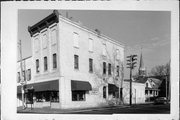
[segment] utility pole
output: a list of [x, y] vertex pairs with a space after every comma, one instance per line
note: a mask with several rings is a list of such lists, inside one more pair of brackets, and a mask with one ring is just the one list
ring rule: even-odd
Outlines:
[[168, 94], [167, 83], [168, 77], [169, 76], [165, 75], [166, 85], [166, 98], [168, 101]]
[[128, 64], [127, 62], [128, 67], [126, 68], [130, 68], [130, 92], [129, 90], [130, 94], [129, 92], [130, 97], [129, 101], [130, 100], [129, 102], [131, 107], [132, 103], [132, 71], [136, 66], [134, 65], [138, 62], [134, 61], [138, 59], [137, 58], [136, 59], [137, 55], [131, 55], [126, 57], [129, 59], [127, 60]]
[[[22, 48], [21, 41], [20, 39], [19, 44], [20, 57], [20, 61], [21, 75], [21, 79], [20, 83], [21, 85], [22, 99], [22, 105], [23, 109], [25, 109], [24, 102], [24, 88], [25, 82], [24, 78], [26, 77], [23, 76], [23, 72], [22, 61]], [[25, 73], [24, 74], [25, 76]]]

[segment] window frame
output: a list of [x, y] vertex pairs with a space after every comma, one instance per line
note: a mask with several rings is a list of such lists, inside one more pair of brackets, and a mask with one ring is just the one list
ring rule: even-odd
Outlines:
[[116, 60], [120, 60], [120, 50], [118, 49], [116, 49]]
[[34, 40], [35, 47], [34, 45], [35, 49], [35, 52], [38, 52], [40, 47], [40, 41], [39, 37], [35, 37]]
[[93, 71], [93, 59], [91, 58], [89, 58], [89, 72], [92, 73]]
[[74, 68], [75, 70], [79, 70], [79, 56], [75, 54], [74, 57]]
[[[86, 101], [86, 91], [82, 90], [73, 90], [72, 92], [71, 90], [72, 97], [72, 101]], [[78, 97], [76, 98], [74, 100], [74, 97]], [[81, 96], [81, 97], [80, 98], [80, 96]], [[80, 99], [81, 98], [83, 99]]]
[[103, 88], [103, 98], [106, 99], [107, 98], [106, 94], [107, 88], [105, 85]]
[[44, 71], [47, 71], [48, 69], [48, 63], [47, 56], [44, 56]]
[[[51, 31], [51, 44], [52, 46], [57, 44], [57, 29], [56, 28], [52, 28]], [[54, 34], [55, 34], [55, 35], [54, 36]]]
[[79, 48], [79, 34], [75, 32], [73, 32], [73, 45], [75, 48]]
[[31, 78], [31, 69], [28, 69], [28, 79], [30, 82]]
[[106, 75], [106, 62], [103, 62], [103, 75]]
[[39, 73], [40, 72], [39, 67], [40, 69], [39, 63], [39, 59], [36, 59], [36, 73]]
[[26, 79], [26, 71], [24, 70], [22, 71], [22, 75], [24, 79], [25, 81]]
[[18, 81], [16, 82], [20, 83], [21, 77], [20, 72], [17, 72], [18, 76]]
[[93, 39], [91, 38], [89, 38], [89, 52], [93, 52]]
[[106, 56], [107, 52], [106, 51], [106, 43], [103, 43], [103, 51], [102, 52], [103, 56]]
[[53, 69], [57, 69], [57, 54], [55, 52], [52, 56], [53, 58], [53, 62], [52, 60], [53, 64]]
[[112, 75], [112, 72], [111, 67], [112, 67], [110, 62], [109, 64], [108, 62], [108, 75]]
[[43, 49], [46, 49], [48, 45], [48, 38], [47, 40], [48, 37], [46, 31], [45, 32], [42, 36], [43, 45]]
[[116, 67], [116, 72], [118, 78], [120, 75], [120, 68], [118, 64]]

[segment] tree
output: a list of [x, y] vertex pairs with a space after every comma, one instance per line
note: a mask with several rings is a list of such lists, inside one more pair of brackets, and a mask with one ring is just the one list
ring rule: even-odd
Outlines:
[[153, 68], [152, 69], [150, 74], [155, 77], [162, 80], [161, 86], [158, 88], [160, 89], [159, 96], [164, 96], [162, 97], [166, 96], [169, 100], [170, 98], [170, 87], [171, 89], [170, 82], [171, 82], [170, 79], [170, 62], [168, 62], [168, 63], [164, 65], [160, 65], [156, 66]]
[[[114, 45], [110, 51], [107, 47], [105, 48], [106, 54], [107, 55], [100, 55], [99, 58], [98, 62], [100, 62], [96, 65], [94, 65], [94, 80], [96, 88], [93, 89], [98, 89], [103, 86], [107, 86], [109, 84], [107, 83], [112, 83], [117, 86], [118, 86], [119, 89], [118, 94], [121, 102], [122, 100], [122, 90], [123, 86], [124, 70], [124, 64], [122, 59], [117, 59], [118, 55], [118, 53], [120, 57], [120, 53], [117, 52], [117, 48]], [[106, 74], [103, 74], [103, 70], [102, 72], [103, 66], [103, 62], [106, 61]], [[109, 75], [109, 63], [110, 65], [111, 71]]]
[[170, 64], [168, 63], [164, 65], [159, 65], [152, 68], [150, 74], [150, 75], [155, 76], [161, 76], [166, 75], [170, 75]]

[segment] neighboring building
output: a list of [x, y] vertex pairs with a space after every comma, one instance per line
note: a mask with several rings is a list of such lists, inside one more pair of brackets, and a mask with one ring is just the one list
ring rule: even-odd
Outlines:
[[154, 99], [155, 98], [159, 96], [159, 93], [160, 89], [159, 88], [162, 82], [161, 80], [154, 78], [149, 77], [149, 79], [148, 77], [146, 83], [145, 81], [146, 87], [145, 93], [146, 95], [146, 100], [149, 101], [151, 100], [151, 97], [153, 101]]
[[[42, 20], [34, 25], [28, 28], [29, 32], [31, 36], [32, 50], [32, 57], [24, 60], [26, 68], [23, 69], [27, 70], [31, 69], [27, 76], [31, 75], [31, 79], [27, 78], [27, 82], [26, 89], [34, 88], [34, 107], [46, 107], [66, 109], [67, 108], [82, 108], [99, 106], [103, 105], [107, 105], [112, 98], [118, 98], [119, 89], [121, 85], [122, 76], [121, 75], [121, 64], [124, 60], [124, 45], [102, 34], [101, 34], [99, 30], [93, 31], [76, 22], [70, 20], [62, 16], [55, 10], [52, 14]], [[20, 106], [21, 96], [21, 87], [19, 82], [18, 84], [18, 106]], [[18, 63], [18, 72], [20, 72], [19, 66], [21, 65]], [[18, 73], [19, 76], [21, 73]]]
[[145, 86], [145, 95], [146, 101], [148, 101], [155, 100], [153, 99], [159, 96], [159, 93], [160, 89], [159, 88], [162, 82], [161, 80], [151, 77], [140, 77], [136, 79], [136, 82], [143, 83]]
[[[138, 82], [133, 80], [132, 83], [132, 104], [136, 104], [145, 103], [145, 84], [143, 82], [139, 82], [138, 80]], [[130, 84], [130, 80], [129, 79], [125, 79], [124, 81], [123, 88], [123, 98], [124, 104], [129, 104], [129, 97], [130, 97], [129, 93], [130, 87], [129, 88]]]

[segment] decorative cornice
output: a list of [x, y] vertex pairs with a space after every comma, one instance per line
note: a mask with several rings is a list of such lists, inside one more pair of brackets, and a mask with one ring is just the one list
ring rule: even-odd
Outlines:
[[39, 32], [45, 28], [48, 28], [51, 24], [56, 23], [60, 22], [59, 21], [59, 12], [56, 10], [54, 10], [53, 13], [48, 16], [39, 22], [32, 26], [28, 26], [28, 30], [31, 36], [32, 37], [35, 33]]

